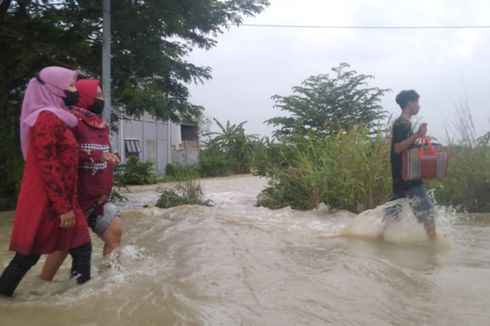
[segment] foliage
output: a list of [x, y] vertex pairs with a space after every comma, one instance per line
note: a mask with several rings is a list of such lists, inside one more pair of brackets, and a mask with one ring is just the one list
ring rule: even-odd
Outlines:
[[233, 124], [229, 121], [227, 121], [226, 125], [221, 124], [218, 120], [214, 119], [220, 130], [219, 132], [211, 132], [205, 135], [214, 136], [209, 142], [206, 150], [215, 155], [223, 154], [223, 156], [231, 158], [228, 161], [234, 163], [232, 167], [234, 173], [249, 173], [253, 154], [253, 142], [258, 138], [254, 135], [247, 135], [243, 126], [247, 122], [245, 121], [238, 124]]
[[114, 187], [112, 191], [112, 199], [111, 197], [112, 202], [117, 203], [123, 203], [128, 201], [128, 198], [121, 193], [119, 187]]
[[190, 178], [182, 182], [180, 182], [172, 188], [164, 190], [157, 201], [156, 206], [162, 208], [166, 208], [183, 205], [200, 205], [209, 207], [213, 205], [213, 201], [203, 199], [203, 192], [199, 182], [197, 179]]
[[285, 168], [288, 166], [288, 162], [282, 161], [284, 151], [288, 151], [289, 147], [283, 144], [275, 143], [273, 139], [272, 142], [269, 137], [264, 137], [256, 142], [254, 148], [253, 174], [265, 177], [269, 177], [269, 170], [275, 167], [279, 168], [281, 167]]
[[240, 25], [244, 16], [252, 16], [263, 11], [268, 4], [266, 0], [194, 0], [140, 1], [113, 1], [113, 20], [114, 24], [113, 35], [113, 66], [118, 68], [114, 73], [116, 104], [125, 106], [129, 114], [142, 115], [143, 109], [160, 118], [174, 120], [194, 118], [202, 109], [188, 102], [189, 95], [186, 84], [192, 82], [200, 82], [210, 78], [210, 68], [197, 66], [184, 60], [195, 47], [206, 49], [213, 47], [216, 43], [215, 37], [231, 24]]
[[[0, 184], [2, 185], [0, 188], [0, 211], [7, 210], [15, 209], [16, 205], [16, 200], [12, 199], [16, 197], [12, 195], [19, 193], [21, 180], [24, 163], [20, 158], [11, 155], [9, 156], [3, 156], [7, 159], [0, 166]], [[4, 144], [8, 148], [9, 147], [8, 141]], [[3, 152], [0, 148], [0, 153]], [[2, 161], [0, 158], [0, 162]]]
[[380, 122], [385, 116], [385, 112], [380, 104], [381, 98], [389, 89], [381, 89], [377, 87], [367, 87], [367, 80], [375, 77], [369, 75], [359, 74], [355, 71], [346, 69], [350, 66], [344, 62], [337, 67], [332, 68], [334, 76], [323, 74], [309, 77], [299, 86], [293, 87], [293, 95], [287, 96], [276, 95], [272, 97], [275, 101], [275, 107], [291, 114], [287, 116], [277, 117], [268, 120], [265, 122], [279, 128], [274, 131], [274, 136], [279, 137], [291, 135], [301, 131], [303, 135], [312, 132], [320, 136], [329, 136], [348, 131], [354, 126], [363, 125], [372, 131], [378, 127]]
[[179, 181], [186, 180], [199, 177], [199, 169], [195, 166], [184, 166], [171, 164], [167, 164], [165, 170], [165, 177], [161, 180], [166, 182], [173, 181]]
[[[244, 17], [259, 14], [269, 3], [265, 0], [183, 0], [151, 1], [135, 0], [131, 1], [112, 1], [112, 92], [114, 105], [123, 108], [127, 115], [141, 115], [146, 111], [161, 119], [181, 120], [201, 115], [202, 107], [190, 103], [187, 85], [191, 82], [201, 82], [211, 77], [210, 68], [197, 66], [184, 60], [195, 47], [208, 49], [216, 45], [216, 37], [231, 25], [239, 25]], [[19, 176], [17, 172], [9, 169], [13, 166], [21, 166], [18, 123], [23, 90], [29, 79], [42, 68], [51, 65], [57, 65], [79, 70], [82, 76], [96, 77], [101, 75], [102, 27], [102, 5], [100, 0], [65, 1], [39, 0], [0, 0], [0, 78], [0, 135], [2, 142], [0, 149], [0, 198], [15, 196], [19, 179], [9, 180], [11, 175]]]
[[128, 159], [126, 164], [121, 164], [120, 173], [116, 174], [116, 183], [119, 185], [136, 185], [153, 184], [158, 181], [156, 176], [153, 171], [153, 162], [149, 161], [141, 162], [137, 156], [131, 155]]
[[432, 181], [429, 186], [435, 188], [435, 196], [436, 200], [439, 204], [452, 206], [468, 212], [490, 212], [490, 171], [488, 167], [490, 166], [490, 147], [482, 144], [472, 148], [467, 146], [455, 145], [449, 146], [450, 162], [448, 169], [448, 175], [446, 179], [438, 181]]
[[177, 172], [177, 169], [175, 165], [170, 163], [166, 165], [165, 170], [165, 176], [175, 176]]
[[429, 186], [435, 189], [435, 198], [438, 203], [444, 205], [449, 205], [463, 211], [474, 212], [490, 212], [490, 171], [488, 167], [490, 166], [490, 132], [478, 137], [473, 121], [470, 109], [466, 102], [456, 107], [458, 114], [458, 119], [454, 126], [455, 132], [451, 133], [452, 137], [448, 137], [446, 141], [450, 144], [447, 148], [450, 155], [448, 171], [448, 175], [446, 179], [430, 182]]
[[218, 152], [216, 152], [211, 149], [204, 149], [199, 152], [199, 158], [198, 169], [201, 177], [208, 177], [227, 176], [233, 174], [233, 168], [236, 164], [236, 162], [233, 158], [226, 154]]
[[340, 133], [331, 137], [323, 138], [311, 133], [305, 136], [297, 137], [295, 144], [277, 144], [272, 146], [263, 155], [261, 166], [256, 173], [270, 177], [269, 186], [258, 197], [258, 204], [272, 208], [287, 206], [297, 209], [312, 209], [323, 203], [332, 208], [349, 210], [355, 212], [374, 207], [386, 201], [391, 189], [391, 178], [389, 158], [389, 143], [381, 134], [371, 137], [367, 128], [353, 127], [346, 133]]

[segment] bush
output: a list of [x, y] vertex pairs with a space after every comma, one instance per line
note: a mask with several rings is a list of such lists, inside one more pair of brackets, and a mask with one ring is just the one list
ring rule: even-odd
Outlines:
[[471, 212], [490, 212], [490, 168], [490, 147], [481, 144], [473, 148], [468, 146], [459, 146], [453, 145], [448, 147], [450, 158], [447, 178], [443, 180], [430, 182], [429, 186], [435, 189], [435, 198], [438, 203], [444, 205], [450, 205], [460, 210]]
[[183, 166], [179, 165], [167, 164], [165, 171], [165, 176], [162, 180], [166, 182], [175, 181], [182, 181], [190, 179], [194, 179], [199, 177], [199, 171], [197, 167], [193, 165], [191, 166]]
[[166, 165], [165, 170], [165, 176], [174, 177], [176, 175], [177, 171], [177, 169], [175, 165], [169, 163], [169, 164]]
[[171, 189], [166, 189], [161, 195], [155, 206], [162, 208], [166, 208], [183, 205], [199, 205], [211, 207], [213, 204], [212, 200], [203, 200], [203, 192], [199, 182], [195, 179], [190, 179], [179, 183]]
[[120, 165], [117, 169], [117, 171], [115, 179], [115, 183], [120, 186], [123, 185], [136, 185], [153, 184], [158, 181], [157, 177], [153, 171], [153, 162], [145, 161], [147, 162], [140, 162], [138, 156], [130, 156], [127, 161], [126, 165]]
[[[374, 137], [369, 136], [368, 129], [355, 127], [347, 133], [341, 133], [331, 137], [323, 138], [312, 135], [295, 139], [294, 145], [276, 145], [271, 148], [270, 156], [275, 159], [267, 162], [258, 162], [260, 167], [259, 173], [270, 178], [269, 183], [270, 188], [264, 190], [258, 197], [258, 205], [273, 208], [288, 206], [297, 209], [310, 209], [315, 208], [322, 202], [332, 208], [345, 209], [356, 212], [375, 207], [386, 201], [391, 190], [391, 172], [389, 158], [389, 141], [378, 135]], [[261, 157], [267, 158], [268, 154]]]
[[200, 176], [204, 177], [227, 176], [233, 174], [233, 168], [236, 164], [236, 161], [231, 156], [221, 153], [213, 151], [209, 149], [204, 149], [199, 154], [199, 161], [198, 168]]
[[459, 118], [454, 131], [447, 134], [447, 141], [450, 145], [447, 148], [450, 155], [448, 171], [448, 175], [446, 179], [438, 181], [433, 181], [429, 185], [435, 189], [435, 198], [439, 204], [450, 205], [459, 210], [471, 212], [490, 212], [490, 176], [490, 132], [478, 137], [472, 117], [471, 111], [467, 103], [463, 103], [456, 106]]

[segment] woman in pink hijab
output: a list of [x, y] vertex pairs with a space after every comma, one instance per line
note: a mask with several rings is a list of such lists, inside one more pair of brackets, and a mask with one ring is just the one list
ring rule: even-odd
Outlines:
[[78, 144], [70, 128], [77, 125], [77, 119], [67, 108], [77, 103], [79, 96], [75, 86], [77, 72], [60, 67], [48, 67], [41, 70], [38, 75], [30, 80], [24, 96], [20, 121], [20, 129], [21, 143], [25, 164], [10, 243], [10, 250], [16, 254], [0, 277], [0, 295], [11, 296], [19, 283], [30, 268], [37, 263], [41, 254], [51, 253], [57, 250], [68, 250], [74, 258], [74, 274], [78, 275], [77, 283], [82, 283], [90, 279], [90, 268], [91, 246], [87, 223], [78, 204], [77, 187]]

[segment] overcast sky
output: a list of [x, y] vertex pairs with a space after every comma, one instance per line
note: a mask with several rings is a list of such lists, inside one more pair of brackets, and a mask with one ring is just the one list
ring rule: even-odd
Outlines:
[[[208, 51], [195, 50], [188, 59], [197, 65], [211, 66], [213, 78], [201, 85], [190, 85], [192, 103], [203, 105], [207, 116], [216, 118], [223, 123], [229, 120], [233, 123], [248, 121], [245, 126], [246, 132], [269, 136], [274, 128], [263, 123], [265, 119], [286, 114], [274, 107], [271, 98], [275, 94], [285, 96], [292, 94], [291, 88], [298, 85], [311, 75], [331, 73], [330, 69], [342, 62], [346, 62], [359, 73], [373, 75], [370, 85], [394, 90], [383, 97], [382, 104], [386, 110], [399, 116], [400, 110], [393, 99], [401, 89], [414, 89], [419, 92], [421, 109], [419, 116], [420, 120], [428, 123], [430, 136], [443, 137], [445, 127], [451, 128], [457, 120], [456, 104], [467, 103], [470, 107], [477, 130], [481, 134], [490, 130], [490, 29], [432, 29], [414, 30], [271, 28], [242, 26], [233, 28], [218, 37], [218, 45]], [[395, 1], [381, 0], [270, 0], [270, 5], [264, 12], [253, 18], [244, 19], [246, 24], [326, 25], [349, 26], [419, 26], [490, 25], [490, 0], [399, 0]]]

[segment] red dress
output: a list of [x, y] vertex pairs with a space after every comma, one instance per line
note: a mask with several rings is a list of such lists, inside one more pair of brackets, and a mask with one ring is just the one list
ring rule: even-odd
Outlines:
[[[25, 164], [10, 243], [10, 250], [26, 255], [50, 253], [57, 250], [67, 250], [77, 247], [90, 241], [87, 223], [79, 206], [77, 192], [78, 145], [72, 131], [53, 113], [44, 111], [39, 116], [35, 124], [30, 131], [30, 142]], [[66, 229], [60, 227], [60, 215], [73, 210], [77, 222], [73, 227]]]

